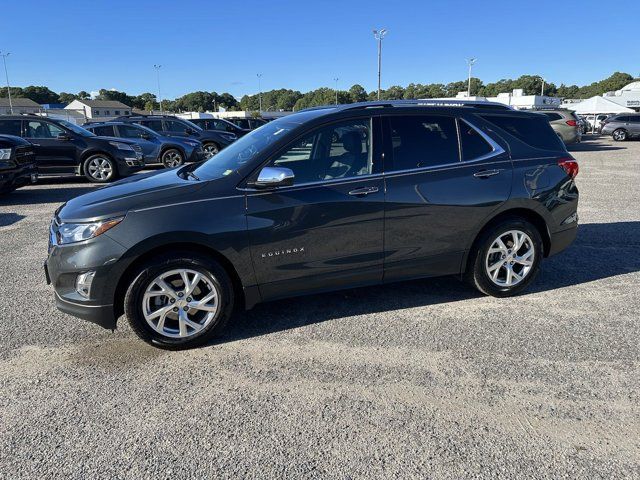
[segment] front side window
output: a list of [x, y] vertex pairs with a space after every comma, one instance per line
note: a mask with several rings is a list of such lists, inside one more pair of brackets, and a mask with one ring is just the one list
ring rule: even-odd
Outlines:
[[141, 138], [145, 131], [141, 128], [132, 125], [122, 124], [123, 125], [118, 125], [118, 129], [120, 137], [127, 138], [137, 139]]
[[43, 139], [50, 138], [55, 138], [59, 135], [64, 133], [64, 130], [54, 125], [47, 122], [37, 121], [28, 121], [27, 124], [25, 138], [39, 138]]
[[389, 117], [393, 155], [393, 165], [391, 170], [395, 171], [404, 170], [455, 163], [459, 161], [459, 154], [456, 124], [453, 117], [434, 115], [410, 115], [406, 116], [393, 116]]
[[163, 131], [163, 127], [162, 122], [161, 120], [145, 120], [140, 122], [140, 124], [157, 132]]
[[481, 135], [478, 131], [463, 120], [459, 120], [460, 138], [463, 161], [470, 161], [479, 158], [492, 152], [493, 148]]
[[232, 126], [223, 121], [217, 120], [213, 120], [209, 122], [211, 123], [214, 130], [230, 131], [234, 130]]
[[167, 131], [186, 134], [187, 129], [189, 128], [188, 125], [182, 123], [177, 121], [171, 120], [165, 120], [165, 123]]
[[283, 167], [291, 169], [295, 176], [294, 184], [299, 184], [337, 179], [354, 177], [371, 173], [371, 146], [370, 119], [344, 121], [317, 130], [298, 140], [284, 153], [276, 158], [270, 165], [277, 167]]
[[21, 120], [0, 120], [0, 134], [4, 134], [17, 136], [21, 136]]

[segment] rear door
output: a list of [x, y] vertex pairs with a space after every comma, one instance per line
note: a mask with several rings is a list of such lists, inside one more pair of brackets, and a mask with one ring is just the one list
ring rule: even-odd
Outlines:
[[372, 124], [378, 124], [369, 117], [342, 121], [314, 129], [295, 140], [272, 158], [268, 165], [291, 169], [295, 176], [294, 185], [267, 191], [249, 190], [247, 194], [247, 215], [252, 254], [257, 278], [263, 298], [267, 299], [307, 292], [380, 282], [382, 278], [384, 190], [382, 175], [377, 171], [381, 166], [373, 158], [380, 158], [379, 143], [372, 135]]
[[640, 115], [637, 115], [633, 116], [629, 116], [628, 128], [630, 135], [636, 137], [636, 136], [640, 136]]
[[24, 120], [24, 137], [34, 145], [35, 156], [38, 169], [40, 173], [73, 173], [77, 165], [76, 154], [77, 148], [75, 143], [76, 139], [74, 135], [55, 124], [44, 120]]
[[511, 162], [505, 150], [467, 120], [456, 119], [454, 115], [418, 114], [414, 115], [390, 115], [384, 120], [386, 201], [384, 242], [385, 248], [384, 281], [393, 281], [405, 278], [459, 273], [465, 250], [469, 248], [483, 221], [509, 197], [512, 178]]

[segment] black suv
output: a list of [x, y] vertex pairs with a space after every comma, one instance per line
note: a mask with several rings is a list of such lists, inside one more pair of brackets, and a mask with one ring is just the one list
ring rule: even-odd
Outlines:
[[253, 130], [262, 126], [268, 122], [261, 118], [252, 118], [236, 117], [231, 118], [226, 119], [232, 123], [243, 129]]
[[104, 183], [136, 172], [144, 167], [142, 151], [136, 143], [120, 138], [98, 137], [85, 129], [67, 121], [34, 115], [0, 116], [0, 134], [20, 136], [33, 144], [38, 173], [42, 175], [58, 175], [71, 174], [84, 175], [92, 182]]
[[235, 134], [238, 138], [243, 136], [251, 131], [251, 129], [240, 128], [240, 127], [224, 119], [210, 118], [201, 118], [199, 119], [190, 119], [189, 121], [197, 125], [204, 130], [222, 131]]
[[203, 145], [203, 150], [208, 158], [214, 155], [237, 139], [236, 134], [225, 132], [204, 130], [198, 126], [189, 121], [168, 115], [138, 115], [136, 116], [123, 116], [116, 119], [118, 121], [136, 123], [140, 124], [163, 135], [172, 136], [190, 137], [200, 141]]
[[222, 331], [237, 304], [251, 309], [256, 303], [283, 297], [437, 275], [461, 275], [483, 293], [504, 298], [521, 292], [531, 283], [543, 258], [565, 249], [576, 237], [578, 193], [574, 180], [579, 168], [543, 115], [508, 109], [499, 104], [449, 101], [445, 104], [426, 102], [377, 102], [310, 109], [276, 120], [243, 137], [209, 161], [159, 173], [144, 175], [72, 199], [56, 211], [51, 227], [47, 274], [55, 289], [58, 309], [112, 329], [124, 313], [137, 334], [145, 341], [168, 349], [199, 345]]
[[9, 135], [0, 135], [0, 194], [5, 194], [30, 183], [35, 183], [38, 178], [33, 147], [30, 143], [20, 137]]

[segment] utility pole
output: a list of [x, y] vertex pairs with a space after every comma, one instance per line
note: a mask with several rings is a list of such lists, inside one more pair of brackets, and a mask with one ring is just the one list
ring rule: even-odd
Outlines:
[[9, 80], [7, 68], [6, 59], [10, 54], [9, 52], [5, 53], [0, 53], [0, 54], [3, 58], [5, 72], [7, 88], [8, 99], [9, 101], [10, 113], [13, 114], [12, 102], [10, 90]]
[[262, 98], [261, 81], [262, 75], [263, 74], [259, 73], [257, 75], [259, 87], [259, 108], [260, 114], [262, 111]]
[[475, 58], [469, 58], [468, 60], [467, 58], [468, 70], [468, 84], [467, 97], [469, 98], [471, 95], [471, 86], [472, 70], [472, 66], [476, 63], [477, 59]]
[[335, 103], [337, 106], [338, 102], [338, 82], [339, 78], [337, 77], [336, 77], [333, 79], [335, 83]]
[[381, 63], [382, 41], [384, 37], [388, 32], [386, 29], [382, 29], [378, 30], [373, 30], [374, 37], [377, 41], [378, 45], [378, 82], [377, 99], [380, 100], [381, 92]]
[[541, 96], [544, 96], [545, 78], [541, 77], [540, 77], [542, 81], [541, 94]]
[[158, 95], [160, 110], [161, 115], [163, 114], [162, 99], [160, 87], [160, 68], [163, 66], [159, 64], [154, 64], [154, 68], [156, 69], [157, 75], [157, 85]]

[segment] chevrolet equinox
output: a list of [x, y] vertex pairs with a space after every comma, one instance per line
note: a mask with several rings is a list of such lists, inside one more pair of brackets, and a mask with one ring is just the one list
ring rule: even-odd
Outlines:
[[231, 318], [235, 307], [250, 309], [259, 302], [317, 292], [440, 275], [462, 275], [482, 293], [502, 297], [518, 294], [531, 283], [543, 259], [566, 248], [576, 237], [578, 193], [575, 182], [578, 166], [543, 116], [485, 102], [398, 101], [313, 108], [278, 119], [239, 139], [208, 161], [168, 171], [138, 175], [68, 201], [56, 211], [50, 227], [50, 242], [45, 274], [54, 287], [57, 306], [63, 311], [113, 330], [119, 317], [125, 315], [139, 338], [156, 346], [173, 349], [198, 346], [220, 333]]

